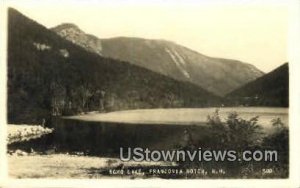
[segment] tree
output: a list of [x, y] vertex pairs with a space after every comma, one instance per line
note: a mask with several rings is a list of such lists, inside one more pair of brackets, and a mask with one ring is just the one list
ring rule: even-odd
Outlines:
[[105, 100], [104, 102], [106, 92], [104, 90], [98, 89], [97, 89], [95, 93], [96, 100], [98, 101], [98, 109], [99, 111], [103, 111], [104, 109], [104, 104]]
[[89, 89], [88, 85], [81, 85], [78, 90], [80, 98], [81, 98], [81, 109], [84, 110], [82, 111], [89, 110], [89, 107], [87, 105], [88, 99], [92, 96], [92, 92]]

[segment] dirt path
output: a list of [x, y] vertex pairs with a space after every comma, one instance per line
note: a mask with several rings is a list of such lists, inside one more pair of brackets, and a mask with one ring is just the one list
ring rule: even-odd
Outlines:
[[[100, 178], [104, 176], [98, 173], [97, 174], [97, 170], [103, 168], [114, 168], [120, 166], [124, 167], [145, 166], [158, 166], [170, 165], [162, 162], [135, 162], [131, 161], [127, 162], [123, 162], [118, 159], [112, 158], [93, 157], [62, 154], [53, 154], [51, 155], [39, 155], [17, 156], [8, 155], [8, 160], [9, 176], [13, 178]], [[131, 178], [127, 176], [126, 178]]]

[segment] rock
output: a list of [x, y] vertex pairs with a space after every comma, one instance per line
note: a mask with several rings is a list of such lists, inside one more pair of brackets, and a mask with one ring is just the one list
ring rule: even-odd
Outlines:
[[20, 156], [26, 156], [29, 154], [27, 152], [17, 149], [14, 153], [13, 155]]

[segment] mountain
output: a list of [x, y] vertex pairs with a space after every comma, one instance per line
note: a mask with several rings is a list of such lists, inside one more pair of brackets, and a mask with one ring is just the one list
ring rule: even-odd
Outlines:
[[95, 36], [86, 34], [77, 27], [76, 25], [72, 24], [63, 24], [53, 28], [53, 32], [54, 31], [64, 38], [65, 38], [73, 43], [74, 43], [84, 48], [89, 51], [97, 54], [102, 55], [101, 50], [102, 52], [102, 47], [101, 40], [100, 40], [96, 37]]
[[44, 118], [48, 123], [54, 115], [71, 115], [93, 110], [104, 111], [110, 111], [130, 109], [150, 108], [187, 107], [197, 107], [212, 106], [219, 103], [220, 98], [193, 84], [186, 82], [175, 80], [166, 76], [132, 64], [100, 56], [96, 53], [93, 53], [59, 36], [54, 32], [48, 29], [23, 15], [14, 9], [10, 8], [8, 12], [8, 80], [7, 84], [8, 88], [8, 123], [41, 123]]
[[227, 95], [227, 99], [229, 99], [235, 105], [265, 106], [289, 107], [289, 72], [288, 63], [286, 63], [267, 74], [241, 87]]
[[217, 95], [222, 96], [243, 85], [263, 75], [263, 72], [262, 72], [252, 65], [241, 62], [240, 61], [210, 57], [199, 53], [170, 41], [162, 40], [152, 40], [137, 38], [120, 37], [107, 39], [100, 39], [85, 33], [73, 24], [63, 24], [51, 29], [61, 36], [86, 49], [102, 56], [129, 62], [133, 64], [153, 71], [181, 81], [187, 81], [197, 85]]

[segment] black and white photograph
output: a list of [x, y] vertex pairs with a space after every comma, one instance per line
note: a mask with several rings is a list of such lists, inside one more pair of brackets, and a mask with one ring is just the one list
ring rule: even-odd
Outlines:
[[231, 179], [286, 180], [290, 178], [291, 159], [290, 80], [291, 63], [289, 56], [289, 7], [286, 1], [234, 1], [227, 3], [221, 1], [171, 2], [126, 3], [98, 2], [85, 3], [77, 1], [48, 4], [34, 1], [8, 4], [5, 10], [7, 25], [5, 32], [7, 36], [6, 47], [6, 83], [5, 116], [6, 120], [5, 153], [8, 177], [14, 179], [87, 179], [94, 180], [117, 179], [134, 181], [143, 179], [152, 180], [222, 180]]

